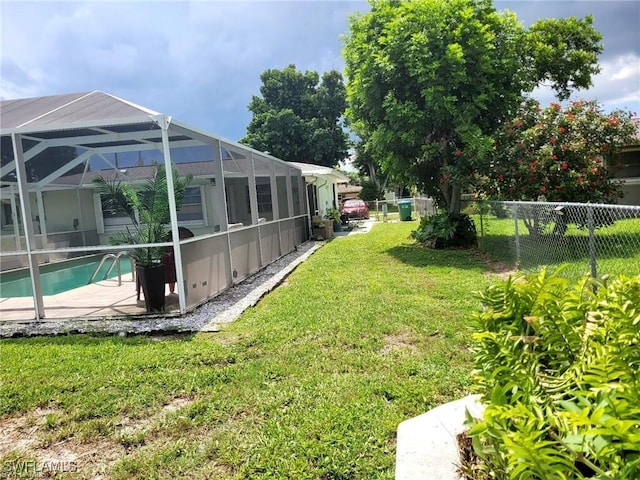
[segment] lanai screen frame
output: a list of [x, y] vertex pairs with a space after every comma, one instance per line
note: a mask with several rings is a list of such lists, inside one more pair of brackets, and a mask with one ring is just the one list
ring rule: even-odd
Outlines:
[[[76, 133], [96, 129], [104, 133], [90, 139], [100, 145], [99, 150], [102, 154], [141, 149], [161, 149], [165, 167], [169, 172], [174, 165], [171, 158], [171, 146], [206, 145], [212, 147], [214, 176], [221, 179], [222, 187], [215, 189], [215, 202], [221, 204], [220, 233], [228, 231], [227, 201], [224, 186], [224, 170], [221, 152], [225, 145], [246, 153], [253, 163], [257, 157], [262, 161], [272, 162], [274, 173], [276, 168], [287, 169], [287, 194], [289, 206], [293, 203], [291, 196], [291, 182], [294, 178], [301, 188], [302, 176], [300, 170], [283, 161], [264, 153], [194, 128], [173, 119], [169, 116], [150, 111], [141, 111], [141, 115], [134, 117], [68, 122], [37, 123], [38, 118], [19, 126], [0, 130], [1, 137], [10, 137], [13, 151], [13, 162], [3, 166], [0, 172], [1, 179], [9, 172], [16, 170], [16, 187], [20, 206], [20, 213], [26, 248], [0, 252], [2, 256], [26, 255], [32, 285], [35, 320], [46, 318], [37, 255], [66, 251], [118, 251], [135, 246], [86, 245], [61, 249], [36, 248], [31, 205], [29, 198], [31, 190], [27, 181], [26, 162], [33, 157], [34, 148], [45, 149], [52, 143], [71, 147], [87, 143], [87, 136], [72, 136]], [[172, 175], [167, 175], [169, 197], [172, 241], [157, 245], [172, 246], [174, 250], [180, 314], [187, 311], [177, 216]], [[62, 176], [81, 161], [79, 157], [60, 167], [51, 178], [46, 179], [49, 183]], [[145, 143], [144, 135], [148, 134], [149, 129], [159, 130], [161, 143]], [[257, 220], [255, 178], [249, 191], [252, 207], [252, 217]], [[25, 161], [24, 140], [37, 138], [42, 147], [30, 147]], [[276, 193], [272, 184], [273, 203], [277, 203]], [[306, 199], [300, 194], [300, 204], [306, 206]], [[108, 129], [123, 130], [126, 133], [116, 133]], [[281, 219], [274, 204], [276, 220]], [[301, 215], [306, 215], [306, 208], [302, 208]], [[294, 218], [291, 208], [288, 218]], [[95, 153], [99, 149], [90, 149]]]

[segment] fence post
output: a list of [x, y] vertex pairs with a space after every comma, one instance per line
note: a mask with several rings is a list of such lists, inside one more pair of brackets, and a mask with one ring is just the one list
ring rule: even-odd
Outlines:
[[514, 205], [513, 212], [514, 221], [515, 225], [515, 236], [516, 258], [516, 263], [519, 267], [520, 263], [520, 243], [519, 239], [518, 220], [518, 205]]
[[588, 240], [591, 272], [591, 275], [593, 278], [597, 277], [597, 264], [595, 244], [595, 234], [594, 217], [593, 206], [587, 206], [587, 223], [589, 234], [589, 242]]
[[480, 218], [480, 222], [481, 238], [485, 237], [484, 236], [483, 219], [483, 206], [482, 201], [478, 201]]

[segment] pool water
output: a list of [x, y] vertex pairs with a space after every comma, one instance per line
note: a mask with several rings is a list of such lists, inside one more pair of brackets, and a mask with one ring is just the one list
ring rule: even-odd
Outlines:
[[[102, 256], [91, 256], [80, 261], [76, 260], [41, 267], [40, 277], [43, 295], [53, 295], [86, 285], [100, 263]], [[0, 298], [25, 297], [33, 295], [31, 281], [28, 269], [17, 272], [3, 273], [0, 277]], [[120, 259], [121, 272], [123, 279], [125, 274], [131, 274], [131, 266], [128, 256]], [[99, 273], [95, 277], [94, 282], [103, 280], [109, 268], [112, 264], [112, 260], [107, 260], [100, 269]], [[117, 269], [115, 265], [109, 274], [109, 278], [117, 278]]]

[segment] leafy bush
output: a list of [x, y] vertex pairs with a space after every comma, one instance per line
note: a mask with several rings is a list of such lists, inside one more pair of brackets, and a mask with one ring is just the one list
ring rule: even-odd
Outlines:
[[384, 190], [380, 188], [377, 182], [369, 180], [365, 180], [361, 182], [362, 189], [359, 194], [360, 199], [366, 202], [368, 202], [383, 199], [384, 197]]
[[338, 210], [334, 208], [329, 208], [331, 209], [328, 209], [324, 217], [324, 218], [329, 220], [333, 220], [334, 224], [340, 224], [342, 223], [341, 218], [341, 212]]
[[499, 219], [510, 218], [511, 216], [511, 209], [504, 204], [499, 202], [488, 202], [491, 211], [495, 217]]
[[536, 276], [521, 277], [490, 287], [479, 296], [485, 308], [476, 317], [477, 331], [474, 335], [475, 378], [487, 407], [483, 418], [475, 422], [469, 433], [473, 440], [475, 452], [484, 460], [482, 468], [490, 479], [640, 479], [640, 276], [633, 278], [621, 277], [584, 280], [573, 286], [555, 273], [543, 271]]
[[430, 247], [438, 249], [452, 247], [471, 247], [477, 245], [477, 235], [474, 222], [469, 215], [460, 213], [456, 214], [441, 213], [436, 215], [421, 218], [420, 224], [417, 230], [412, 232], [411, 235], [416, 241]]

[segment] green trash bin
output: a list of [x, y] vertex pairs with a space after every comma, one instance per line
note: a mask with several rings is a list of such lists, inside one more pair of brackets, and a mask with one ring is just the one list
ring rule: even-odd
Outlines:
[[411, 200], [404, 200], [402, 201], [398, 201], [398, 205], [400, 218], [401, 221], [411, 221], [412, 205]]

